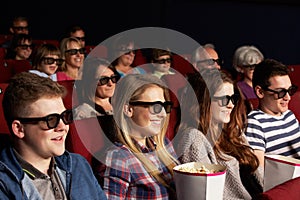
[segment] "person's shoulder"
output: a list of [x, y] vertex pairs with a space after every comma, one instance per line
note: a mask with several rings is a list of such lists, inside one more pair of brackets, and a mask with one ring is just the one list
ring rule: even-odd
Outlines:
[[67, 74], [65, 72], [61, 71], [60, 71], [56, 73], [57, 79], [57, 81], [72, 80], [73, 80], [71, 77], [67, 76]]

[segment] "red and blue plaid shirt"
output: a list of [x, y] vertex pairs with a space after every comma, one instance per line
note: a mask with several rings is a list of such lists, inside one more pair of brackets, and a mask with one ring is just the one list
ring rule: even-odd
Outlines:
[[[150, 175], [144, 167], [140, 160], [125, 146], [121, 144], [117, 144], [117, 145], [108, 150], [106, 157], [106, 169], [103, 175], [104, 183], [103, 188], [109, 200], [132, 199], [146, 199], [165, 200], [170, 198], [167, 188]], [[152, 151], [144, 145], [140, 143], [138, 143], [142, 151], [147, 154], [147, 158], [153, 163], [155, 164], [168, 180], [170, 186], [174, 186], [173, 178], [166, 167], [159, 159], [156, 155], [155, 151]], [[172, 145], [168, 140], [167, 149], [176, 159], [177, 157]]]

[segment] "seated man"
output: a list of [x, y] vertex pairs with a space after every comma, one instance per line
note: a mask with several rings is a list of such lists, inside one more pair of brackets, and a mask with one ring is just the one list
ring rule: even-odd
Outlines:
[[276, 154], [300, 159], [300, 130], [299, 123], [292, 111], [287, 108], [292, 95], [296, 93], [297, 89], [297, 86], [293, 85], [290, 80], [288, 67], [277, 61], [272, 59], [265, 59], [257, 65], [254, 71], [252, 82], [256, 94], [259, 100], [259, 104], [258, 108], [251, 111], [248, 115], [248, 125], [245, 133], [249, 142], [258, 158], [261, 166], [264, 166], [264, 154]]
[[72, 121], [72, 111], [66, 109], [63, 103], [62, 98], [65, 93], [65, 88], [57, 83], [48, 78], [41, 77], [35, 74], [27, 72], [21, 72], [12, 78], [8, 86], [5, 91], [2, 104], [6, 121], [9, 127], [12, 138], [12, 144], [3, 150], [0, 155], [0, 164], [1, 168], [0, 175], [0, 199], [81, 199], [106, 199], [105, 194], [94, 176], [90, 166], [86, 160], [80, 155], [65, 151], [65, 140], [69, 129], [69, 125]]

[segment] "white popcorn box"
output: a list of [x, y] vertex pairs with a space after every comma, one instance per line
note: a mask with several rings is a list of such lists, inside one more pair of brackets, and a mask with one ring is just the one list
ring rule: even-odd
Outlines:
[[264, 191], [266, 191], [276, 186], [289, 180], [300, 176], [300, 160], [298, 159], [293, 158], [280, 155], [265, 155], [265, 159], [264, 180]]
[[[196, 200], [223, 200], [223, 194], [225, 181], [226, 171], [226, 167], [221, 165], [215, 164], [208, 164], [197, 162], [192, 162], [188, 163], [182, 164], [173, 168], [176, 191], [178, 200], [187, 200], [191, 199]], [[182, 169], [199, 169], [203, 166], [210, 171], [205, 173], [201, 172], [189, 172]]]

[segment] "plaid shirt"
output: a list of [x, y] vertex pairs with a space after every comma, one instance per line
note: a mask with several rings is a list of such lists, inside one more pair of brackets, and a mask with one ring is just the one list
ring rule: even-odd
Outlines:
[[[104, 183], [103, 188], [109, 200], [130, 199], [149, 199], [164, 200], [169, 199], [169, 194], [167, 188], [160, 183], [147, 172], [143, 165], [137, 157], [125, 146], [121, 144], [117, 143], [117, 145], [108, 150], [106, 157], [106, 169], [104, 173]], [[167, 178], [170, 184], [174, 186], [173, 178], [167, 169], [159, 159], [156, 155], [156, 153], [140, 143], [137, 143], [140, 147], [143, 152], [147, 154], [146, 157], [156, 165], [159, 169]], [[168, 143], [167, 148], [170, 153], [176, 158], [177, 157], [171, 143]]]

